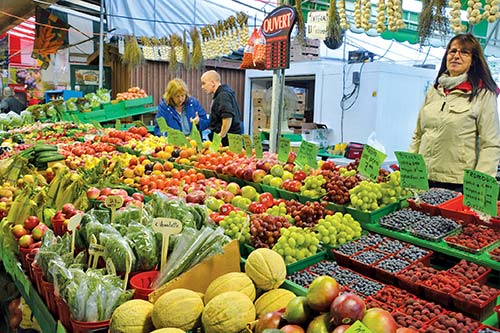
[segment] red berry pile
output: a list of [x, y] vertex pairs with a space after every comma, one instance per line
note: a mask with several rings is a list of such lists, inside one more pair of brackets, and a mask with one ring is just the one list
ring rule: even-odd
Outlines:
[[438, 290], [443, 293], [450, 293], [458, 289], [463, 282], [457, 277], [452, 275], [445, 272], [439, 272], [431, 277], [427, 280], [423, 281], [423, 286], [433, 289]]
[[475, 250], [479, 250], [487, 246], [500, 239], [500, 232], [488, 227], [475, 224], [469, 224], [464, 226], [461, 232], [455, 235], [446, 237], [445, 240], [446, 242], [451, 244], [461, 246], [470, 249]]
[[440, 315], [432, 324], [428, 326], [424, 333], [446, 333], [450, 332], [471, 333], [480, 326], [480, 322], [474, 320], [470, 318], [465, 316], [461, 313], [453, 312], [448, 312], [448, 313]]
[[482, 266], [475, 263], [469, 262], [465, 260], [461, 260], [461, 261], [447, 271], [448, 273], [453, 275], [464, 280], [475, 281], [480, 277], [487, 274], [492, 270], [486, 267]]
[[500, 261], [500, 246], [498, 247], [497, 247], [493, 250], [489, 252], [490, 256], [491, 259], [496, 261]]
[[481, 305], [497, 297], [499, 293], [498, 289], [490, 287], [486, 285], [482, 285], [477, 282], [473, 283], [468, 285], [464, 285], [460, 286], [459, 290], [454, 295], [468, 302], [476, 303]]
[[366, 309], [375, 308], [381, 308], [391, 313], [395, 309], [386, 303], [380, 302], [370, 297], [369, 297], [365, 299], [365, 303]]
[[444, 309], [439, 305], [432, 302], [428, 302], [421, 299], [411, 298], [406, 300], [405, 305], [398, 309], [399, 312], [409, 315], [413, 317], [417, 320], [427, 323], [436, 317], [444, 312]]
[[399, 312], [395, 312], [397, 313], [392, 314], [393, 317], [396, 322], [397, 326], [400, 327], [412, 328], [416, 330], [418, 330], [424, 327], [424, 322], [421, 321], [409, 315], [404, 314]]
[[415, 296], [411, 294], [404, 290], [390, 286], [386, 286], [375, 295], [372, 297], [383, 304], [387, 304], [395, 308], [398, 308], [403, 305], [407, 303], [407, 300], [415, 298], [413, 297]]
[[280, 229], [290, 227], [290, 224], [285, 216], [275, 216], [267, 214], [254, 214], [250, 216], [250, 232], [251, 236], [250, 241], [251, 245], [255, 248], [272, 248], [275, 244], [281, 235]]
[[438, 271], [432, 267], [426, 266], [422, 263], [418, 263], [407, 268], [402, 271], [397, 275], [398, 279], [409, 281], [413, 283], [420, 283], [429, 279], [437, 273]]

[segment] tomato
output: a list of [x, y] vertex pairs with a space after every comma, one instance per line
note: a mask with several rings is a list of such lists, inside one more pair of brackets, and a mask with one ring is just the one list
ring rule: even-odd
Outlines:
[[267, 208], [268, 208], [272, 207], [274, 203], [274, 199], [271, 193], [267, 192], [265, 192], [259, 195], [259, 202], [265, 206]]

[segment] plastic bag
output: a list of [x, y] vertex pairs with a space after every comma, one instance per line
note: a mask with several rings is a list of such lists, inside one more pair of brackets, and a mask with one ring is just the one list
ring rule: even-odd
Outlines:
[[158, 263], [158, 259], [160, 256], [161, 250], [157, 246], [155, 235], [151, 228], [142, 225], [138, 223], [132, 222], [128, 227], [126, 237], [137, 258], [136, 269], [138, 271], [152, 270]]
[[254, 30], [249, 38], [247, 44], [244, 49], [243, 57], [242, 62], [240, 66], [240, 68], [245, 69], [254, 69], [253, 53], [254, 49], [254, 43], [257, 38], [258, 38], [259, 34], [259, 30], [255, 27]]
[[266, 40], [264, 36], [261, 31], [259, 31], [258, 36], [259, 37], [255, 39], [253, 53], [253, 58], [254, 68], [264, 70], [266, 67]]
[[104, 247], [104, 258], [106, 259], [111, 258], [115, 267], [117, 272], [126, 272], [126, 256], [128, 255], [130, 259], [131, 271], [135, 271], [136, 261], [136, 257], [129, 244], [126, 239], [118, 234], [110, 233], [104, 233], [100, 234], [100, 242]]
[[374, 133], [373, 131], [368, 138], [367, 140], [367, 144], [372, 147], [384, 153], [385, 153], [385, 147], [377, 140], [375, 131]]

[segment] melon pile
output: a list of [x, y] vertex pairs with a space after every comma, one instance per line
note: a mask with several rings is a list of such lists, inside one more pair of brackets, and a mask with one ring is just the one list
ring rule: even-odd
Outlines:
[[210, 283], [204, 295], [187, 289], [175, 289], [167, 292], [158, 298], [154, 304], [141, 300], [132, 300], [125, 303], [115, 310], [110, 322], [110, 333], [180, 333], [194, 330], [202, 326], [205, 333], [237, 333], [245, 329], [247, 324], [255, 320], [259, 315], [284, 308], [296, 295], [290, 291], [278, 288], [286, 278], [286, 267], [282, 257], [271, 249], [257, 249], [250, 254], [245, 265], [246, 273], [236, 272], [228, 273], [219, 277]]

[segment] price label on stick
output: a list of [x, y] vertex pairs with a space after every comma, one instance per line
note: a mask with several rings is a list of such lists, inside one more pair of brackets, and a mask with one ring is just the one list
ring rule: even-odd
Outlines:
[[106, 269], [108, 274], [112, 275], [116, 275], [116, 268], [111, 257], [108, 257], [106, 260]]
[[399, 165], [401, 178], [400, 183], [401, 183], [401, 187], [406, 188], [420, 189], [425, 191], [429, 189], [428, 182], [428, 177], [425, 162], [422, 155], [400, 151], [396, 151], [395, 154]]
[[278, 152], [278, 156], [277, 157], [278, 161], [285, 163], [288, 161], [288, 157], [290, 152], [290, 139], [281, 137], [279, 140]]
[[166, 122], [165, 118], [161, 117], [156, 118], [158, 125], [161, 132], [163, 132], [163, 133], [168, 131], [168, 126]]
[[475, 170], [465, 170], [463, 182], [464, 199], [463, 200], [463, 204], [491, 216], [498, 216], [497, 207], [497, 201], [499, 190], [499, 186], [497, 180], [491, 176]]
[[68, 225], [68, 229], [71, 233], [71, 253], [74, 253], [75, 247], [75, 243], [76, 231], [81, 222], [83, 215], [84, 214], [76, 214], [70, 218], [69, 221]]
[[112, 196], [108, 196], [105, 201], [105, 203], [106, 207], [111, 209], [111, 221], [113, 222], [116, 209], [121, 208], [123, 204], [123, 197], [114, 195]]
[[309, 142], [303, 140], [300, 146], [296, 156], [295, 163], [301, 167], [308, 165], [313, 168], [317, 168], [317, 154], [318, 148], [316, 144]]
[[345, 332], [346, 333], [371, 333], [373, 332], [360, 321], [358, 320], [352, 324]]
[[245, 153], [247, 157], [251, 157], [252, 155], [252, 142], [250, 137], [248, 134], [244, 134], [243, 136], [242, 134], [243, 141], [244, 143]]
[[154, 218], [152, 227], [154, 231], [162, 234], [162, 243], [161, 266], [160, 266], [162, 270], [165, 266], [167, 259], [169, 236], [173, 234], [179, 234], [182, 230], [182, 224], [180, 220], [169, 218]]
[[374, 181], [376, 181], [380, 168], [387, 155], [368, 145], [364, 145], [362, 155], [359, 163], [358, 172], [364, 176]]
[[104, 252], [104, 246], [99, 244], [97, 244], [97, 240], [95, 236], [96, 235], [91, 235], [91, 238], [89, 242], [88, 253], [89, 251], [89, 261], [88, 266], [92, 268], [96, 268], [97, 266], [98, 260], [100, 256], [103, 256]]
[[256, 153], [256, 158], [258, 159], [262, 159], [263, 157], [263, 150], [262, 143], [261, 139], [260, 134], [255, 134], [253, 137], [254, 144], [254, 148]]
[[241, 135], [229, 133], [227, 134], [228, 138], [229, 146], [229, 150], [236, 154], [241, 154], [243, 150], [242, 139]]

